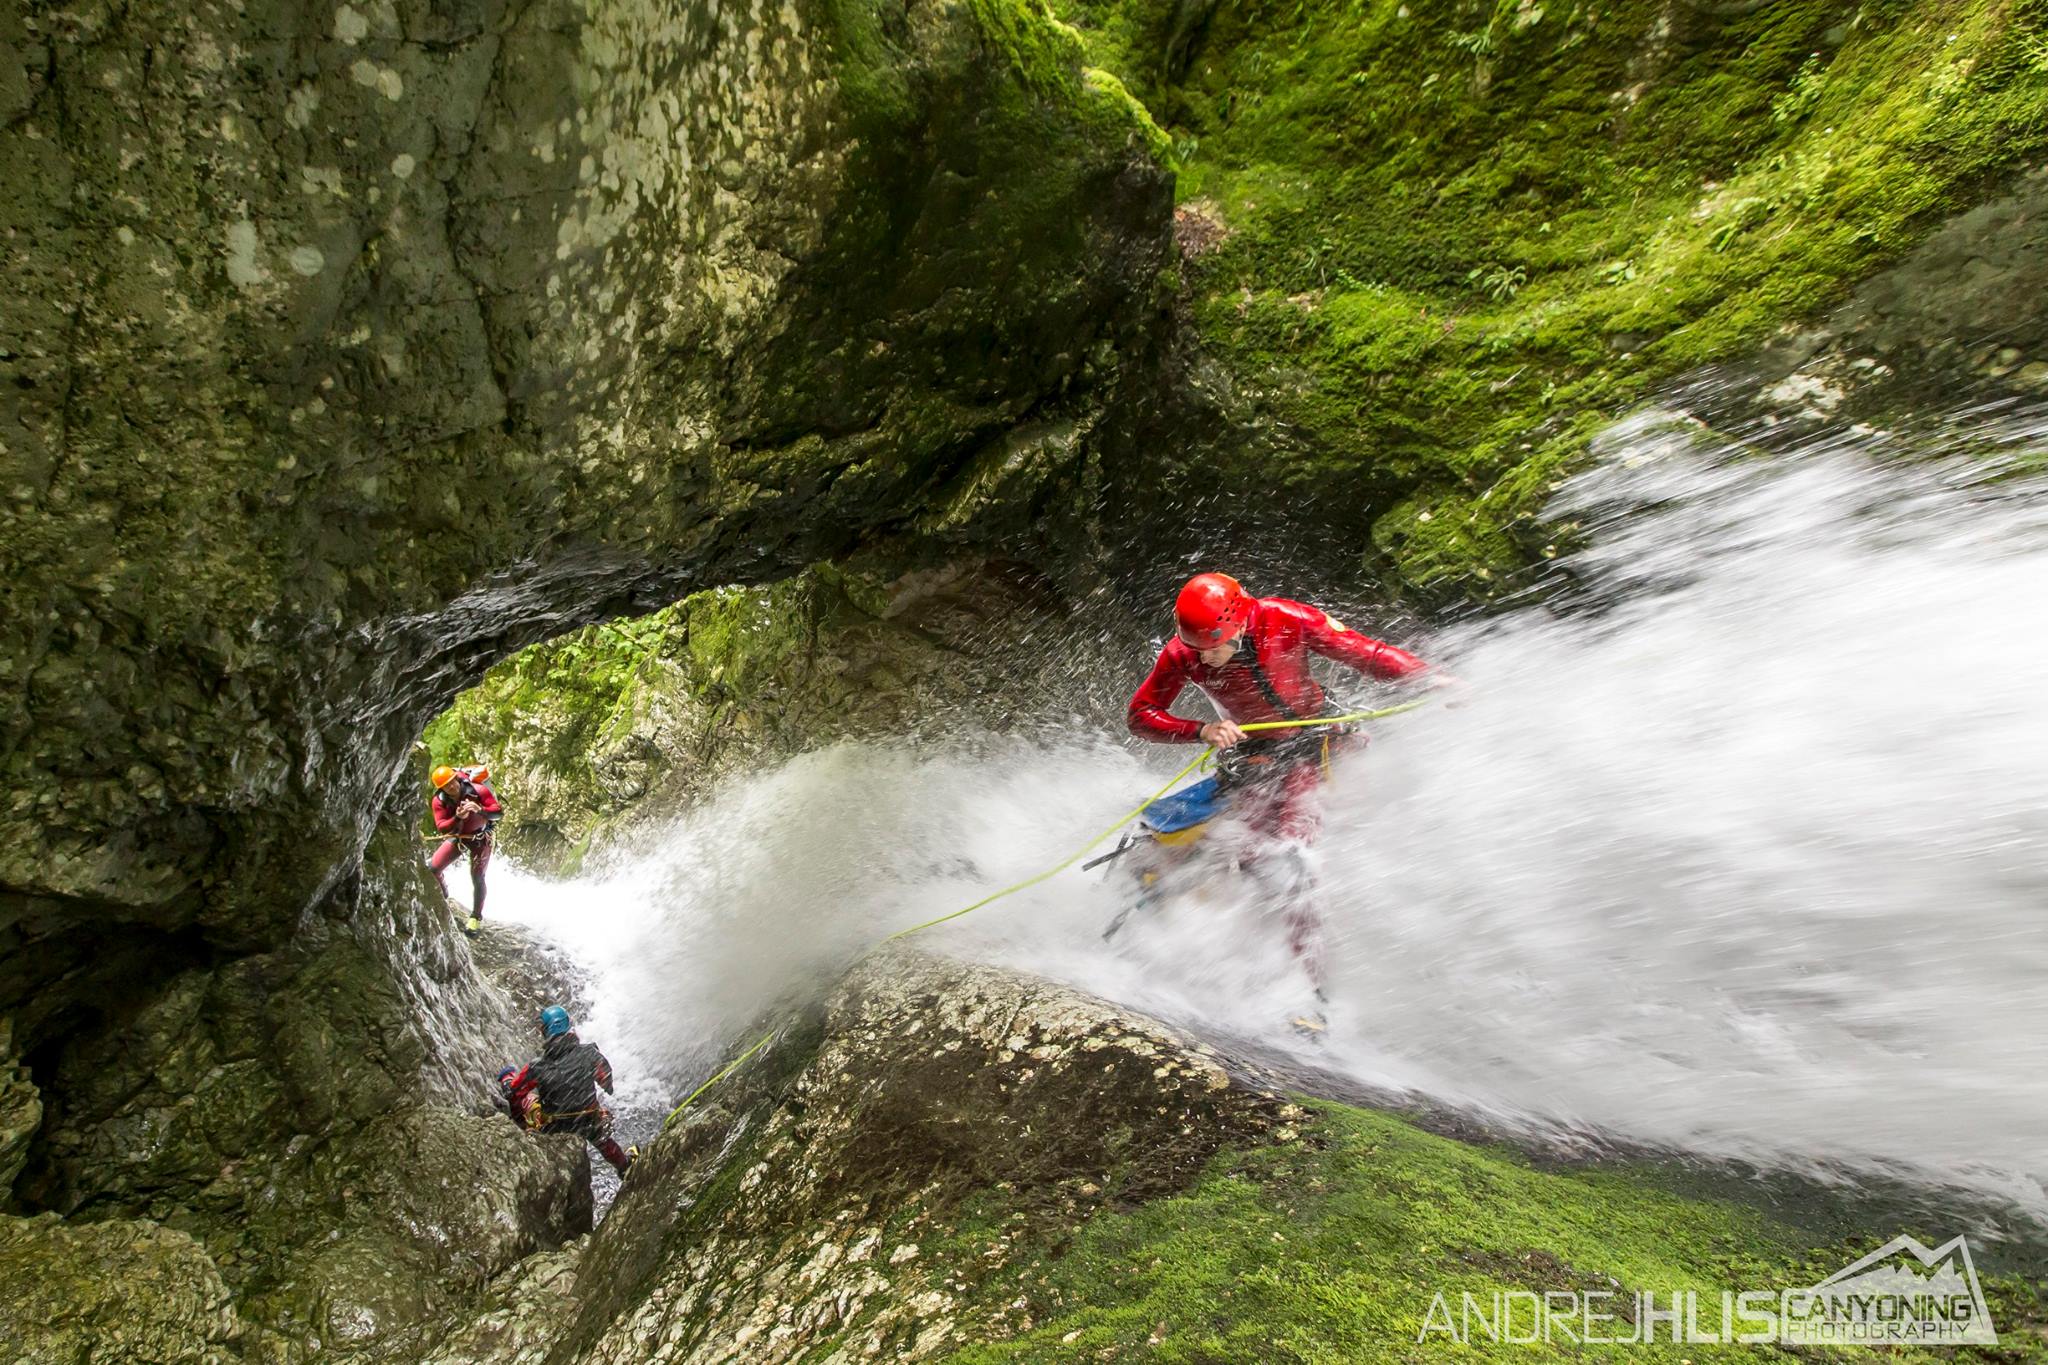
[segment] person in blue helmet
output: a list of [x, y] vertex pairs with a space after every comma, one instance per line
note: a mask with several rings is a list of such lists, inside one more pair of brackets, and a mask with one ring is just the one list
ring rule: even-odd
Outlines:
[[526, 1130], [548, 1133], [573, 1133], [589, 1141], [622, 1176], [629, 1167], [635, 1154], [621, 1147], [611, 1135], [611, 1115], [598, 1095], [600, 1087], [607, 1095], [613, 1091], [613, 1075], [609, 1062], [595, 1044], [580, 1042], [566, 1008], [552, 1004], [539, 1011], [539, 1026], [543, 1039], [543, 1053], [521, 1069], [505, 1068], [498, 1075], [508, 1114]]

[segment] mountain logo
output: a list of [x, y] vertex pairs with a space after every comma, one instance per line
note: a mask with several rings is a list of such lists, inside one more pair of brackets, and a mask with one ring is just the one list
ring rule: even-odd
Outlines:
[[1997, 1345], [1997, 1337], [1964, 1236], [1958, 1236], [1931, 1251], [1910, 1235], [1901, 1235], [1811, 1288], [1785, 1292], [1781, 1306], [1780, 1339], [1785, 1342], [1819, 1344]]

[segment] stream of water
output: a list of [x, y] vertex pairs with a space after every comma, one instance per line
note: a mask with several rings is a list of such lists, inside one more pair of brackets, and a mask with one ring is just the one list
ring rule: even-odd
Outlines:
[[[1317, 871], [1331, 954], [1330, 1032], [1312, 1043], [1289, 1030], [1309, 989], [1254, 885], [1230, 876], [1101, 942], [1126, 889], [1117, 874], [1071, 872], [922, 937], [929, 949], [1025, 967], [1183, 1023], [1297, 1052], [1363, 1081], [1466, 1107], [1519, 1129], [1579, 1131], [1794, 1170], [1861, 1168], [1962, 1187], [2048, 1225], [2048, 482], [2022, 468], [2048, 441], [2048, 418], [2007, 413], [1959, 418], [1904, 463], [1875, 434], [1839, 434], [1769, 458], [1712, 439], [1668, 413], [1648, 413], [1607, 433], [1597, 467], [1560, 490], [1553, 514], [1585, 525], [1590, 544], [1560, 557], [1574, 590], [1417, 643], [1472, 684], [1470, 703], [1389, 720], [1330, 787]], [[929, 734], [916, 744], [832, 747], [729, 787], [600, 872], [566, 885], [494, 871], [493, 911], [559, 938], [593, 973], [594, 1014], [583, 1030], [610, 1050], [644, 1116], [703, 1074], [766, 1005], [826, 975], [888, 931], [960, 906], [1060, 859], [1155, 787], [1187, 754], [1079, 726], [1048, 741]], [[1150, 660], [1102, 685], [1125, 693]], [[1361, 684], [1345, 701], [1389, 698]]]

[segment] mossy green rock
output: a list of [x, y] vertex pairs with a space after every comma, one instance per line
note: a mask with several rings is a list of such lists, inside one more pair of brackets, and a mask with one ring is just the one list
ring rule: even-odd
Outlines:
[[0, 1354], [22, 1365], [220, 1365], [263, 1357], [243, 1354], [251, 1336], [235, 1314], [228, 1290], [206, 1252], [187, 1235], [146, 1222], [118, 1221], [71, 1225], [47, 1215], [36, 1218], [0, 1217]]
[[[2048, 16], [2038, 3], [1864, 0], [1804, 4], [1431, 0], [1059, 0], [1097, 65], [1120, 73], [1173, 141], [1189, 329], [1179, 435], [1142, 467], [1139, 500], [1180, 507], [1194, 488], [1239, 494], [1239, 522], [1263, 529], [1255, 510], [1283, 499], [1298, 537], [1314, 526], [1401, 589], [1433, 602], [1501, 594], [1544, 549], [1540, 509], [1598, 427], [1666, 383], [1709, 363], [1736, 362], [1843, 301], [1853, 286], [2034, 163], [2048, 140]], [[2024, 213], [1964, 271], [1922, 276], [1892, 335], [1909, 350], [2019, 346], [2009, 375], [2042, 358], [1997, 332], [2040, 333], [2042, 313]], [[1991, 298], [1997, 280], [2007, 285], [1989, 327], [1970, 298]], [[1893, 397], [1958, 399], [1932, 383]], [[1206, 516], [1229, 515], [1227, 495]]]
[[2048, 311], [2037, 304], [2048, 295], [2048, 169], [2025, 174], [2004, 193], [1947, 221], [1898, 262], [1859, 285], [1845, 304], [1810, 325], [1787, 329], [1703, 391], [1694, 407], [1716, 422], [1793, 423], [1798, 430], [1857, 421], [1913, 425], [1916, 415], [1944, 413], [1965, 396], [1982, 404], [2001, 398], [2029, 404], [2048, 394]]
[[[448, 1365], [837, 1360], [1022, 1360], [1335, 1361], [1433, 1358], [1447, 1346], [1416, 1347], [1434, 1296], [1565, 1289], [1699, 1291], [1811, 1284], [1864, 1251], [1741, 1206], [1678, 1193], [1658, 1168], [1620, 1164], [1543, 1169], [1515, 1150], [1441, 1136], [1393, 1114], [1284, 1098], [1246, 1082], [1224, 1058], [1164, 1025], [1046, 980], [894, 950], [860, 964], [813, 1021], [796, 1021], [650, 1146], [604, 1225], [573, 1257], [541, 1257], [493, 1290], [484, 1318], [453, 1333], [429, 1359]], [[1991, 1277], [1993, 1314], [2018, 1357], [2041, 1358], [2042, 1301], [2022, 1279]], [[1667, 1344], [1642, 1348], [1645, 1358], [1675, 1364], [1700, 1352]], [[1525, 1349], [1479, 1342], [1477, 1358], [1518, 1359]]]

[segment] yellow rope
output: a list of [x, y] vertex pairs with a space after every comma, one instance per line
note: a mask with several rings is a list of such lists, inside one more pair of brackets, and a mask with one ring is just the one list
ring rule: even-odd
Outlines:
[[[1002, 898], [1045, 881], [1070, 867], [1164, 797], [1186, 776], [1212, 757], [1214, 751], [1206, 749], [1173, 776], [1165, 785], [1061, 862], [1031, 877], [995, 892], [968, 906], [888, 935], [882, 942], [893, 941], [963, 916]], [[1252, 723], [1238, 726], [1244, 732], [1331, 726], [1381, 718], [1414, 709], [1426, 703], [1416, 701], [1388, 708], [1333, 717]]]
[[[1078, 863], [1082, 858], [1167, 795], [1185, 777], [1211, 758], [1214, 751], [1206, 748], [1152, 795], [1059, 863], [1039, 873], [990, 894], [965, 907], [887, 935], [881, 942], [891, 942], [961, 917], [1005, 897], [1041, 883]], [[1378, 719], [1411, 711], [1428, 703], [1423, 699], [1385, 708], [1330, 717], [1250, 723], [1238, 727], [1246, 733], [1298, 728], [1325, 727]], [[664, 1130], [693, 1101], [756, 1053], [773, 1035], [773, 1029], [677, 1105], [664, 1122]]]
[[664, 1133], [677, 1116], [703, 1093], [736, 1069], [764, 1046], [773, 1036], [775, 1030], [770, 1030], [745, 1051], [680, 1102], [669, 1114], [663, 1125]]
[[1186, 776], [1210, 758], [1206, 749], [1176, 773], [1166, 784], [1137, 807], [1117, 820], [1113, 825], [1091, 839], [1067, 859], [1031, 877], [992, 893], [963, 908], [895, 932], [885, 937], [884, 944], [973, 912], [999, 899], [1040, 883], [1069, 868], [1164, 796]]

